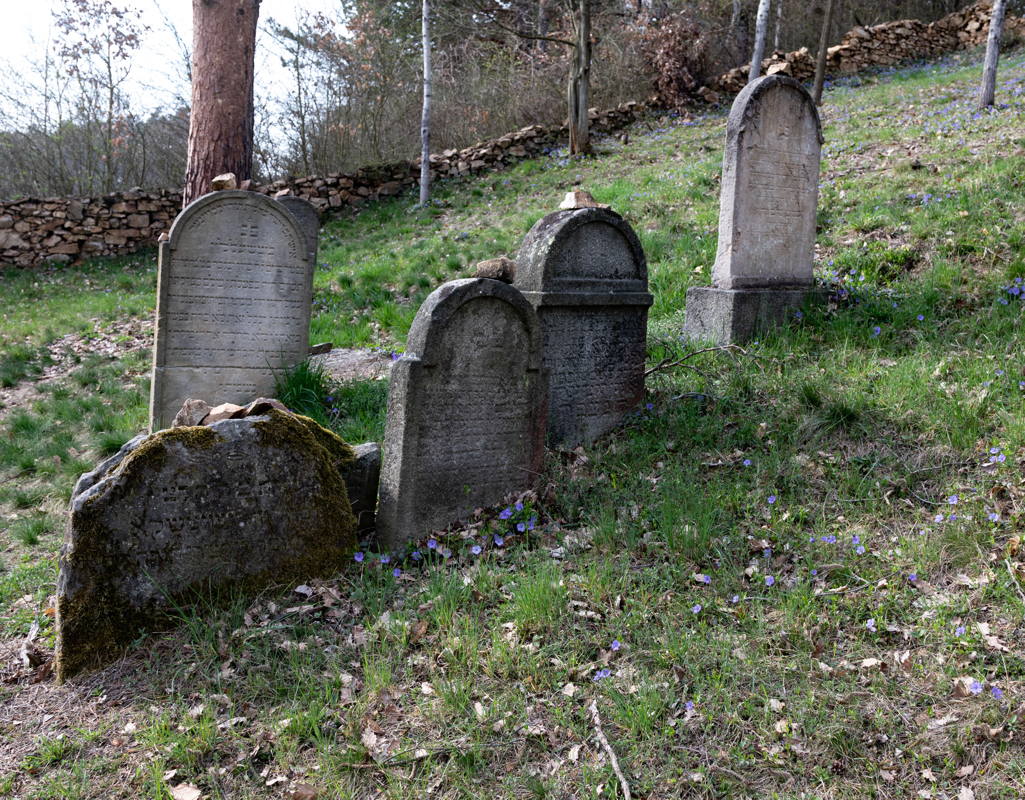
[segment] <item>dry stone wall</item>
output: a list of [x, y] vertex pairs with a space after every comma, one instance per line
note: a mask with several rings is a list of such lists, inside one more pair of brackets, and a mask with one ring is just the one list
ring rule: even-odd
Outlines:
[[[25, 267], [43, 263], [68, 263], [89, 257], [126, 254], [155, 243], [181, 209], [180, 190], [145, 191], [135, 190], [93, 198], [27, 199], [0, 204], [0, 268], [11, 265]], [[852, 73], [871, 66], [888, 65], [984, 44], [988, 33], [991, 3], [984, 0], [927, 25], [917, 20], [902, 20], [850, 31], [840, 44], [828, 49], [828, 71], [832, 74]], [[393, 196], [416, 184], [420, 171], [419, 160], [361, 168], [350, 174], [337, 173], [239, 187], [273, 195], [288, 193], [308, 200], [322, 214], [355, 211], [369, 201]], [[535, 157], [567, 140], [567, 127], [535, 125], [461, 150], [448, 150], [431, 156], [432, 178], [444, 178], [498, 170], [525, 158]], [[763, 73], [787, 75], [804, 82], [814, 74], [814, 55], [806, 48], [788, 53], [776, 52], [763, 61]], [[591, 124], [597, 133], [609, 133], [627, 126], [660, 103], [654, 100], [647, 103], [631, 102], [606, 111], [591, 110]], [[747, 83], [748, 67], [736, 67], [697, 91], [707, 102], [719, 102], [741, 91]], [[1005, 35], [1025, 35], [1025, 19], [1009, 16], [1005, 20]]]
[[[850, 74], [873, 66], [888, 66], [915, 59], [931, 57], [984, 44], [988, 34], [992, 3], [983, 0], [928, 24], [915, 20], [900, 20], [869, 27], [856, 27], [846, 34], [841, 43], [827, 49], [827, 74]], [[776, 51], [761, 63], [763, 75], [784, 74], [803, 82], [814, 77], [815, 55], [806, 48], [787, 53]], [[728, 71], [711, 84], [698, 90], [699, 95], [710, 101], [718, 101], [723, 94], [732, 95], [742, 90], [747, 82], [749, 66], [741, 66]], [[1004, 36], [1025, 34], [1025, 19], [1008, 15], [1005, 19]]]

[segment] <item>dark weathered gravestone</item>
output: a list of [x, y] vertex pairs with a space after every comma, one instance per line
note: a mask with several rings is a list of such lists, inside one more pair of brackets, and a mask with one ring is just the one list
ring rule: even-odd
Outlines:
[[590, 442], [621, 424], [624, 416], [643, 399], [647, 314], [653, 298], [647, 291], [647, 270], [643, 250], [632, 228], [616, 213], [600, 207], [555, 212], [540, 219], [527, 235], [517, 255], [516, 285], [538, 313], [543, 335], [543, 364], [549, 375], [548, 432], [550, 442], [571, 446]]
[[816, 230], [816, 212], [822, 135], [817, 110], [808, 92], [795, 79], [774, 74], [752, 82], [737, 96], [729, 115], [723, 164], [718, 249], [710, 288], [691, 288], [687, 297], [685, 335], [693, 339], [708, 339], [721, 343], [741, 342], [752, 337], [760, 329], [779, 324], [817, 294], [813, 290], [813, 254]]
[[160, 244], [156, 331], [150, 409], [151, 431], [169, 427], [186, 398], [199, 396], [214, 406], [228, 402], [244, 405], [260, 396], [273, 396], [275, 374], [303, 360], [307, 356], [312, 295], [312, 267], [307, 250], [307, 238], [294, 217], [279, 203], [258, 193], [224, 190], [203, 196], [188, 206], [174, 221], [168, 241]]
[[307, 240], [307, 250], [311, 267], [315, 270], [319, 239], [320, 221], [319, 214], [314, 206], [308, 201], [300, 197], [292, 195], [284, 195], [276, 198], [277, 202], [281, 203], [297, 220]]
[[419, 309], [408, 335], [406, 354], [392, 367], [377, 523], [379, 540], [391, 548], [469, 516], [477, 508], [501, 503], [509, 494], [532, 487], [541, 469], [545, 424], [544, 378], [541, 365], [541, 338], [536, 313], [515, 288], [492, 279], [478, 278], [452, 281], [435, 290]]
[[328, 574], [348, 562], [355, 545], [355, 522], [347, 496], [345, 478], [355, 456], [348, 445], [307, 418], [272, 410], [267, 415], [220, 421], [212, 425], [173, 428], [132, 440], [116, 455], [79, 480], [72, 498], [69, 525], [61, 555], [57, 594], [57, 675], [61, 680], [113, 658], [145, 628], [166, 627], [168, 612], [192, 599], [196, 592], [236, 585], [247, 589]]

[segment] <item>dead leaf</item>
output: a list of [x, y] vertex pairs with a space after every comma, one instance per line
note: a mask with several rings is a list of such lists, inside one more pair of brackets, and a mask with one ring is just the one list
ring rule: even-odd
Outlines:
[[575, 763], [578, 761], [581, 748], [581, 745], [577, 744], [571, 747], [569, 751], [567, 756], [568, 760]]
[[971, 788], [967, 787], [961, 787], [958, 794], [958, 800], [975, 800], [975, 793]]
[[935, 783], [937, 779], [931, 769], [926, 768], [921, 771], [921, 776], [923, 779], [932, 783]]
[[953, 692], [953, 696], [960, 698], [968, 697], [973, 695], [972, 686], [978, 681], [970, 676], [960, 676], [954, 679]]
[[787, 735], [790, 731], [790, 722], [786, 719], [780, 719], [774, 726], [774, 731], [781, 735]]
[[182, 783], [171, 788], [171, 795], [174, 800], [200, 800], [202, 793], [197, 787], [191, 784]]
[[975, 772], [975, 765], [969, 764], [961, 768], [956, 771], [955, 776], [958, 778], [963, 778], [967, 777], [971, 775]]
[[779, 713], [783, 711], [786, 704], [782, 701], [771, 697], [768, 704], [769, 708], [772, 712]]
[[958, 717], [954, 714], [949, 714], [942, 717], [929, 721], [927, 727], [930, 731], [947, 725], [957, 721]]
[[319, 793], [315, 787], [305, 783], [300, 783], [295, 785], [290, 794], [291, 800], [317, 800]]
[[577, 690], [577, 686], [571, 682], [566, 684], [562, 687], [561, 692], [562, 694], [568, 697], [573, 697]]

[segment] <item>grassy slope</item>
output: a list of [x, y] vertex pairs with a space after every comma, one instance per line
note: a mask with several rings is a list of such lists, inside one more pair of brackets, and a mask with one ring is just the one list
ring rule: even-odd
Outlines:
[[[977, 117], [970, 106], [979, 71], [975, 56], [888, 73], [828, 92], [818, 262], [850, 294], [828, 313], [811, 314], [741, 354], [706, 353], [649, 378], [650, 404], [624, 431], [582, 454], [551, 458], [536, 531], [494, 545], [498, 519], [442, 539], [452, 557], [403, 562], [397, 579], [372, 556], [307, 599], [286, 592], [189, 617], [180, 632], [143, 641], [121, 665], [70, 688], [0, 685], [0, 735], [13, 746], [0, 760], [0, 792], [27, 797], [168, 796], [168, 787], [187, 781], [214, 797], [282, 796], [283, 788], [306, 782], [328, 797], [617, 796], [617, 781], [593, 735], [592, 698], [636, 796], [654, 797], [953, 797], [969, 786], [978, 798], [1019, 798], [1025, 789], [1019, 722], [1025, 687], [1022, 573], [1018, 568], [1025, 448], [1021, 302], [1003, 289], [1024, 273], [1023, 57], [1014, 54], [1001, 65], [1000, 97], [1011, 105]], [[504, 173], [445, 185], [430, 211], [410, 214], [408, 197], [327, 226], [322, 240], [314, 340], [398, 348], [425, 292], [482, 258], [514, 252], [526, 229], [578, 182], [634, 223], [649, 257], [652, 285], [651, 362], [677, 355], [686, 287], [706, 282], [714, 248], [723, 117], [714, 114], [687, 125], [668, 120], [634, 129], [629, 146], [607, 141], [594, 161], [541, 158]], [[33, 405], [0, 420], [1, 607], [6, 635], [21, 635], [39, 618], [45, 643], [60, 515], [76, 473], [144, 424], [145, 352], [118, 359], [91, 358]], [[154, 273], [130, 262], [91, 267], [84, 292], [75, 274], [4, 275], [0, 310], [7, 375], [32, 376], [35, 355], [56, 337], [81, 329], [102, 337], [107, 324], [148, 310]], [[967, 697], [953, 691], [959, 676], [969, 677]]]

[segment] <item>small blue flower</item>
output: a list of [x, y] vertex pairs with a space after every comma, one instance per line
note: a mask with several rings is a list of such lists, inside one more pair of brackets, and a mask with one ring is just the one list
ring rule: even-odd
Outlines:
[[518, 502], [516, 503], [515, 504], [515, 510], [518, 511], [522, 511], [524, 507], [522, 502]]
[[983, 687], [982, 683], [976, 680], [971, 683], [969, 689], [973, 695], [978, 695], [983, 691]]
[[995, 699], [999, 700], [1003, 698], [1004, 694], [1002, 690], [998, 687], [994, 686], [991, 690], [991, 694]]
[[865, 547], [863, 545], [859, 545], [856, 549], [856, 554], [860, 555], [864, 554], [866, 551]]
[[688, 711], [693, 711], [695, 707], [695, 705], [693, 701], [689, 700], [685, 702], [685, 710]]
[[402, 571], [399, 567], [395, 567], [392, 572], [393, 576], [397, 578], [401, 575]]
[[744, 459], [742, 463], [744, 467], [750, 467], [752, 463], [751, 459]]
[[612, 671], [608, 668], [604, 668], [597, 670], [592, 680], [596, 682], [606, 678], [610, 677]]
[[998, 512], [990, 512], [987, 516], [989, 521], [994, 522], [998, 522], [1000, 518]]
[[692, 606], [691, 610], [693, 614], [699, 614], [702, 609], [702, 608], [701, 604], [694, 604], [696, 605]]
[[521, 533], [525, 531], [526, 529], [526, 523], [522, 522], [520, 522], [516, 524], [516, 530]]
[[730, 603], [735, 604], [739, 603], [740, 598], [739, 595], [734, 594], [731, 598]]
[[955, 494], [948, 497], [946, 501], [948, 504], [955, 505], [958, 503], [959, 499], [958, 495]]
[[908, 582], [913, 583], [917, 582], [918, 578], [917, 573], [910, 573], [908, 576]]
[[427, 543], [427, 547], [430, 549], [437, 549], [438, 543], [436, 539], [430, 538]]
[[609, 648], [613, 651], [617, 651], [621, 649], [621, 644], [618, 639], [614, 639], [611, 644]]
[[494, 534], [493, 540], [496, 546], [502, 547], [504, 544], [504, 537], [498, 534]]
[[961, 625], [955, 628], [955, 636], [960, 637], [965, 634], [965, 626]]
[[482, 547], [478, 544], [474, 544], [471, 548], [471, 552], [475, 555], [480, 555], [482, 551]]
[[881, 333], [881, 327], [879, 326], [874, 326], [872, 329], [872, 334], [870, 334], [874, 337], [878, 337]]
[[941, 514], [937, 514], [934, 519], [934, 522], [938, 523], [942, 523], [944, 520], [944, 516], [941, 512]]
[[767, 500], [768, 504], [770, 505], [774, 504], [777, 500], [777, 496], [775, 495], [770, 495]]
[[384, 554], [380, 556], [380, 563], [383, 564], [388, 564], [390, 561], [390, 557], [388, 554]]
[[422, 559], [422, 555], [419, 550], [414, 550], [411, 554], [411, 558], [415, 561], [419, 561]]
[[765, 584], [768, 588], [775, 584], [775, 580], [774, 576], [768, 575], [764, 579]]
[[354, 553], [354, 560], [358, 563], [363, 563], [365, 556], [363, 552], [357, 551], [359, 552]]
[[916, 319], [921, 322], [922, 321], [924, 321], [924, 315], [920, 314], [918, 314]]

